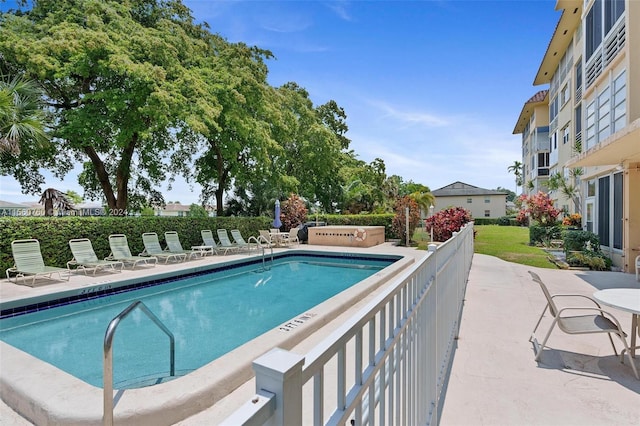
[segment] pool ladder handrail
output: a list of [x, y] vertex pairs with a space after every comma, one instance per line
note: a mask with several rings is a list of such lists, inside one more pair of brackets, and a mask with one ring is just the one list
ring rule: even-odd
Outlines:
[[107, 328], [104, 341], [103, 366], [103, 425], [113, 426], [113, 364], [112, 344], [116, 329], [121, 321], [137, 308], [139, 308], [170, 338], [170, 377], [175, 376], [175, 339], [173, 335], [170, 331], [160, 320], [142, 301], [138, 300], [130, 305], [114, 318], [112, 319]]
[[[261, 235], [256, 238], [254, 237], [250, 237], [255, 239], [257, 247], [259, 247], [262, 251], [262, 262], [263, 268], [264, 270], [268, 270], [266, 266], [265, 256], [266, 256], [265, 246], [270, 249], [271, 253], [271, 263], [273, 263], [273, 245]], [[265, 243], [263, 246], [263, 242]]]

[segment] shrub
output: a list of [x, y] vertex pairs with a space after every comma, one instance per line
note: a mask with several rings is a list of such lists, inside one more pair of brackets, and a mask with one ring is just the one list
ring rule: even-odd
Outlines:
[[469, 211], [460, 207], [455, 207], [440, 211], [424, 221], [427, 230], [433, 229], [433, 235], [434, 241], [444, 242], [453, 236], [453, 232], [457, 232], [467, 223], [473, 221]]
[[521, 218], [522, 215], [527, 215], [534, 221], [543, 226], [554, 226], [555, 223], [560, 211], [553, 206], [553, 201], [547, 193], [539, 192], [534, 196], [521, 195], [517, 201], [524, 207], [520, 212], [518, 217]]
[[577, 213], [569, 215], [563, 218], [562, 223], [562, 224], [566, 226], [579, 227], [581, 226], [581, 215]]
[[563, 234], [564, 247], [566, 252], [575, 251], [583, 251], [589, 249], [598, 252], [600, 251], [599, 237], [592, 232], [583, 230], [565, 230]]
[[306, 222], [308, 212], [304, 200], [297, 195], [292, 193], [287, 200], [282, 203], [281, 214], [282, 229], [288, 232], [289, 230]]
[[529, 228], [530, 245], [536, 245], [541, 244], [548, 247], [551, 240], [562, 239], [562, 228], [557, 224], [553, 226], [547, 226], [531, 225]]
[[499, 218], [497, 224], [500, 226], [510, 226], [510, 218], [507, 216], [503, 216]]
[[407, 237], [406, 232], [406, 208], [409, 207], [409, 235], [413, 236], [416, 228], [420, 222], [420, 208], [416, 202], [411, 198], [407, 196], [405, 196], [396, 200], [394, 208], [395, 214], [392, 223], [392, 230], [394, 234], [399, 236], [401, 245], [406, 244]]

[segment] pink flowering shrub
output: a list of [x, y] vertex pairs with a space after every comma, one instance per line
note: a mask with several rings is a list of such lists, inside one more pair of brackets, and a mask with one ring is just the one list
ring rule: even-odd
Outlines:
[[460, 207], [454, 207], [437, 212], [432, 216], [425, 220], [425, 224], [427, 232], [430, 232], [433, 227], [433, 237], [434, 241], [444, 242], [451, 238], [454, 232], [458, 232], [465, 224], [472, 221], [471, 213], [467, 210]]
[[553, 206], [553, 201], [548, 194], [539, 191], [537, 194], [530, 196], [523, 194], [517, 199], [522, 206], [522, 209], [519, 214], [519, 218], [522, 216], [528, 215], [530, 219], [542, 226], [554, 226], [556, 221], [560, 213], [560, 211]]

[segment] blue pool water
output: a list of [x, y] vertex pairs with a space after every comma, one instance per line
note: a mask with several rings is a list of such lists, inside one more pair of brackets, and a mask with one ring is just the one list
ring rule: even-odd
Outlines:
[[[299, 256], [276, 260], [268, 271], [257, 265], [242, 266], [234, 269], [189, 277], [135, 290], [106, 296], [0, 320], [0, 339], [97, 387], [102, 387], [103, 344], [106, 328], [111, 320], [136, 300], [141, 300], [165, 325], [175, 336], [175, 367], [178, 375], [190, 372], [212, 361], [239, 346], [295, 317], [389, 265], [396, 259], [371, 260], [327, 259], [310, 256]], [[153, 379], [169, 375], [169, 339], [142, 311], [136, 310], [118, 325], [113, 344], [113, 367], [115, 388], [136, 387], [153, 383]]]

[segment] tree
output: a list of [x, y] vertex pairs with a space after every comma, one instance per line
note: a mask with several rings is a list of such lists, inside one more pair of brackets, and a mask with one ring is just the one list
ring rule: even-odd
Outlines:
[[207, 97], [217, 100], [219, 111], [215, 119], [206, 120], [198, 131], [197, 145], [191, 148], [191, 152], [204, 152], [195, 162], [192, 175], [203, 187], [202, 202], [208, 202], [211, 198], [215, 198], [218, 216], [224, 215], [224, 193], [234, 186], [244, 188], [259, 175], [263, 179], [272, 180], [273, 170], [270, 166], [270, 154], [280, 149], [271, 136], [272, 123], [277, 121], [277, 116], [274, 110], [274, 92], [266, 83], [267, 69], [264, 60], [273, 56], [270, 52], [241, 44], [228, 44], [224, 40], [211, 36], [209, 40], [211, 61], [201, 66], [198, 71], [202, 75]]
[[[208, 47], [204, 40], [202, 27], [195, 25], [187, 9], [178, 1], [139, 0], [128, 2], [109, 0], [100, 2], [60, 0], [53, 2], [35, 2], [31, 10], [23, 14], [3, 13], [0, 28], [0, 50], [7, 64], [36, 81], [43, 88], [48, 107], [54, 115], [54, 152], [34, 152], [6, 168], [21, 182], [24, 190], [34, 192], [34, 183], [42, 180], [37, 167], [49, 166], [59, 175], [64, 175], [76, 160], [83, 161], [84, 169], [78, 178], [89, 198], [104, 198], [111, 211], [124, 213], [135, 204], [164, 202], [156, 188], [176, 166], [165, 162], [165, 154], [174, 150], [192, 133], [182, 131], [187, 125], [196, 126], [216, 112], [214, 100], [200, 96], [202, 82], [192, 70], [195, 64], [203, 61]], [[193, 105], [209, 104], [210, 108], [200, 108], [194, 118]], [[44, 157], [51, 158], [48, 165], [39, 161]]]
[[42, 98], [42, 92], [34, 82], [18, 76], [0, 76], [0, 154], [5, 153], [16, 155], [21, 153], [21, 145], [31, 143], [41, 147], [48, 143], [48, 136], [45, 130], [46, 120]]
[[74, 210], [74, 207], [72, 203], [64, 193], [56, 189], [52, 188], [48, 188], [43, 192], [39, 201], [44, 207], [45, 212], [45, 216], [53, 216], [54, 212], [54, 208], [60, 211], [67, 211]]
[[576, 181], [583, 172], [582, 168], [570, 169], [569, 177], [565, 177], [559, 173], [555, 173], [550, 176], [547, 182], [547, 187], [553, 191], [559, 191], [567, 199], [572, 201], [574, 205], [574, 211], [579, 214], [581, 213], [581, 209], [580, 192], [578, 184]]
[[522, 185], [522, 176], [523, 164], [519, 161], [515, 160], [513, 164], [507, 168], [508, 171], [513, 173], [515, 176], [515, 183], [516, 181], [515, 190], [516, 194], [518, 191], [518, 186]]
[[498, 186], [494, 191], [503, 192], [507, 194], [506, 199], [508, 201], [514, 202], [517, 197], [516, 193], [506, 188], [504, 188], [500, 186]]
[[79, 204], [83, 202], [83, 197], [76, 192], [72, 190], [67, 190], [65, 194], [68, 199], [74, 204]]
[[189, 214], [188, 212], [189, 217], [204, 218], [208, 217], [208, 214], [206, 210], [203, 206], [193, 203], [192, 203], [189, 208]]

